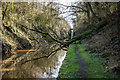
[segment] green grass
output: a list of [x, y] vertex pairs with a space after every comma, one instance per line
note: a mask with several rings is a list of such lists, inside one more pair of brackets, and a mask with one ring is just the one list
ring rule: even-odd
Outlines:
[[[82, 59], [82, 61], [85, 67], [86, 75], [87, 73], [88, 78], [114, 78], [118, 77], [114, 75], [116, 74], [110, 74], [112, 73], [105, 72], [105, 68], [102, 63], [103, 63], [106, 61], [98, 56], [97, 55], [96, 57], [97, 53], [93, 53], [91, 54], [86, 51], [85, 50], [84, 46], [81, 44], [77, 44], [78, 46], [78, 50], [80, 55]], [[78, 63], [78, 59], [76, 54], [75, 51], [75, 46], [77, 45], [73, 44], [71, 46], [70, 44], [65, 60], [63, 62], [62, 66], [59, 73], [59, 77], [57, 78], [81, 78], [79, 70], [80, 67]]]
[[105, 60], [97, 56], [94, 56], [94, 54], [98, 54], [97, 53], [93, 53], [93, 55], [89, 54], [90, 53], [86, 52], [84, 47], [82, 47], [84, 46], [80, 44], [81, 45], [78, 45], [79, 50], [78, 48], [79, 52], [79, 53], [82, 58], [83, 63], [85, 67], [85, 68], [88, 78], [113, 78], [117, 77], [113, 74], [106, 72], [105, 71], [105, 67], [101, 64], [104, 63]]
[[79, 73], [79, 66], [77, 57], [75, 53], [75, 45], [70, 45], [65, 59], [64, 60], [61, 68], [59, 74], [59, 78], [80, 78]]

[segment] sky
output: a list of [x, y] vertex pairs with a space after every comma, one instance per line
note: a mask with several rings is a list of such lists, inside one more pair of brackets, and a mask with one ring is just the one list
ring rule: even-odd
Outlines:
[[77, 0], [58, 0], [59, 3], [67, 5], [71, 5], [71, 2], [75, 2]]
[[[74, 25], [74, 24], [72, 20], [72, 18], [75, 18], [75, 16], [69, 14], [72, 14], [69, 12], [70, 13], [65, 13], [60, 15], [60, 17], [63, 17], [69, 24], [72, 29]], [[69, 6], [73, 3], [77, 1], [75, 0], [58, 0], [57, 2], [61, 4], [68, 5]], [[60, 9], [63, 13], [64, 12], [72, 10], [71, 8], [67, 8], [66, 10], [66, 7], [64, 7]], [[68, 16], [69, 15], [71, 16]]]

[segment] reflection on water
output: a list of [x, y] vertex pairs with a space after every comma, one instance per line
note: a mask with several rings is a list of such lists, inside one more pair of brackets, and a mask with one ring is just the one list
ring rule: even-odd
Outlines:
[[[41, 60], [40, 63], [41, 61], [42, 67], [40, 66], [42, 69], [39, 71], [35, 71], [33, 76], [36, 78], [57, 78], [58, 77], [58, 73], [61, 66], [62, 66], [62, 62], [64, 59], [66, 55], [66, 52], [64, 51], [59, 51], [56, 55], [46, 60]], [[43, 63], [42, 61], [43, 61], [45, 62]]]
[[51, 58], [44, 58], [34, 61], [26, 63], [27, 64], [19, 65], [17, 66], [17, 70], [15, 71], [11, 71], [6, 73], [6, 75], [5, 73], [3, 77], [6, 78], [56, 78], [58, 77], [58, 73], [60, 68], [62, 64], [62, 62], [64, 59], [66, 55], [66, 51], [61, 50], [59, 51], [55, 54], [56, 55], [49, 57]]

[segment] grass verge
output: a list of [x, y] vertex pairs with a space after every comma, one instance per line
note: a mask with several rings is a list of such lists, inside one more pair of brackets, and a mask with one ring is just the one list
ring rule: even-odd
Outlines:
[[80, 78], [79, 73], [79, 67], [81, 66], [79, 66], [77, 57], [75, 51], [75, 45], [70, 45], [65, 59], [64, 59], [61, 69], [60, 67], [59, 77], [57, 78]]
[[78, 44], [78, 48], [80, 48], [78, 50], [81, 57], [84, 65], [85, 65], [85, 68], [88, 78], [116, 78], [117, 76], [116, 75], [111, 73], [105, 72], [105, 66], [103, 66], [103, 63], [106, 61], [104, 59], [98, 56], [94, 56], [96, 53], [89, 54], [86, 50], [85, 52], [85, 49], [82, 44]]
[[[111, 73], [105, 72], [105, 66], [103, 66], [103, 64], [105, 61], [104, 59], [98, 56], [95, 55], [98, 53], [94, 53], [90, 54], [86, 51], [85, 50], [84, 46], [81, 44], [77, 44], [79, 53], [82, 59], [82, 63], [84, 64], [86, 73], [89, 79], [90, 78], [117, 78], [117, 77], [116, 75]], [[80, 65], [78, 63], [78, 58], [75, 52], [75, 46], [77, 45], [73, 44], [71, 45], [70, 45], [65, 59], [64, 60], [61, 68], [59, 72], [59, 77], [57, 78], [81, 78], [79, 70], [80, 69]]]

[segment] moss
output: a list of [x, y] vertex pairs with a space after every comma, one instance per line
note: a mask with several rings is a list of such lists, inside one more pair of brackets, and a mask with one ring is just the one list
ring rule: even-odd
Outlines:
[[71, 39], [65, 42], [63, 45], [67, 46], [72, 43], [73, 43], [78, 40], [82, 40], [89, 37], [90, 36], [94, 33], [101, 29], [105, 26], [109, 24], [110, 21], [107, 19], [105, 19], [95, 24], [91, 29], [80, 34], [76, 36], [75, 36]]
[[79, 69], [79, 65], [77, 60], [77, 56], [76, 56], [75, 52], [74, 48], [75, 50], [75, 45], [70, 45], [70, 46], [67, 53], [65, 60], [64, 59], [63, 64], [60, 70], [59, 74], [59, 78], [80, 78]]

